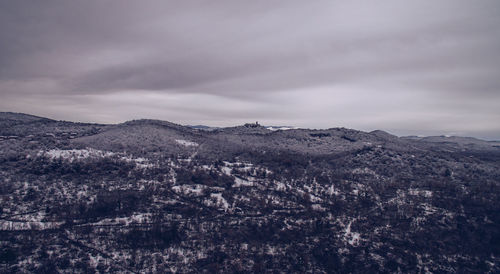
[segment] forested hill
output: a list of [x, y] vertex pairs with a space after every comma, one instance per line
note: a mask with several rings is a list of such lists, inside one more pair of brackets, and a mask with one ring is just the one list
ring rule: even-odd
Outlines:
[[136, 120], [114, 125], [65, 122], [24, 114], [0, 113], [0, 268], [2, 272], [214, 272], [359, 273], [382, 272], [482, 272], [499, 273], [500, 267], [500, 143], [460, 137], [398, 137], [382, 131], [366, 132], [342, 128], [316, 130], [298, 129], [277, 130], [254, 124], [225, 128], [190, 127], [159, 120]]

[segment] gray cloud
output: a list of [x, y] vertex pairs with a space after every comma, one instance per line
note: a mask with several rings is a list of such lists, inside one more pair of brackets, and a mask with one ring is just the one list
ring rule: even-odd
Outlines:
[[500, 68], [500, 17], [500, 4], [496, 1], [313, 1], [119, 1], [4, 1], [0, 2], [0, 109], [27, 112], [63, 119], [106, 122], [113, 122], [142, 117], [165, 119], [177, 122], [228, 125], [258, 119], [269, 123], [316, 127], [346, 126], [361, 129], [386, 129], [401, 134], [416, 132], [442, 134], [453, 133], [500, 139]]

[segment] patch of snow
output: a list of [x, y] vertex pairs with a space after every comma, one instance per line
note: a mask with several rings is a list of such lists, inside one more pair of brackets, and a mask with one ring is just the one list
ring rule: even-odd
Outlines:
[[143, 169], [152, 168], [156, 165], [149, 163], [149, 159], [143, 158], [133, 158], [132, 156], [126, 155], [123, 153], [116, 153], [108, 151], [103, 151], [91, 148], [87, 148], [85, 149], [74, 149], [68, 150], [54, 149], [46, 151], [39, 151], [37, 154], [38, 157], [46, 157], [52, 160], [59, 159], [64, 159], [70, 162], [78, 161], [83, 160], [89, 158], [102, 158], [118, 156], [117, 158], [124, 161], [129, 162], [135, 162], [136, 168]]
[[322, 199], [310, 193], [309, 194], [309, 198], [311, 202], [322, 202]]
[[178, 193], [182, 193], [186, 195], [195, 194], [193, 195], [198, 196], [202, 195], [202, 191], [206, 188], [206, 186], [198, 184], [193, 184], [195, 185], [187, 185], [173, 186], [172, 189], [173, 190]]
[[255, 183], [236, 177], [235, 178], [235, 185], [234, 183], [233, 187], [250, 186], [253, 186], [254, 184]]
[[421, 196], [427, 198], [431, 198], [433, 193], [432, 192], [432, 191], [427, 190], [409, 189], [409, 194], [415, 196]]
[[281, 130], [287, 130], [294, 129], [298, 129], [298, 127], [281, 126], [268, 126], [270, 127], [266, 127], [266, 129], [274, 131]]
[[312, 204], [311, 207], [313, 210], [318, 211], [326, 211], [326, 208], [325, 208], [319, 204]]
[[365, 174], [370, 175], [377, 176], [376, 172], [375, 172], [372, 170], [366, 167], [362, 169], [360, 168], [356, 168], [351, 171], [354, 174]]
[[221, 168], [221, 170], [224, 174], [228, 175], [231, 175], [232, 172], [232, 168], [224, 166], [224, 167]]
[[229, 208], [229, 205], [227, 201], [222, 197], [222, 193], [213, 193], [209, 195], [217, 200], [216, 204], [220, 206], [226, 210]]
[[16, 221], [12, 221], [0, 220], [0, 230], [24, 230], [39, 230], [56, 229], [60, 227], [64, 222], [42, 222], [36, 221], [32, 222]]
[[94, 257], [91, 253], [88, 254], [89, 258], [89, 262], [90, 266], [94, 268], [98, 266], [99, 262], [103, 260], [103, 258], [102, 256], [98, 254]]
[[344, 238], [349, 244], [354, 246], [358, 245], [358, 244], [360, 240], [360, 233], [356, 232], [351, 232], [351, 226], [353, 221], [351, 220], [347, 226], [344, 233]]
[[137, 159], [133, 159], [135, 163], [137, 168], [141, 169], [145, 169], [154, 168], [155, 166], [154, 164], [150, 163], [149, 164], [149, 160], [144, 158], [135, 158]]
[[127, 226], [131, 223], [133, 223], [137, 224], [150, 222], [152, 217], [151, 213], [138, 213], [127, 217], [105, 218], [93, 224], [96, 225], [107, 225], [120, 224], [126, 226]]
[[179, 139], [177, 139], [174, 141], [181, 145], [188, 147], [195, 147], [199, 146], [199, 144], [195, 142]]
[[136, 168], [141, 169], [155, 168], [153, 167], [157, 166], [149, 162], [149, 160], [145, 158], [140, 157], [138, 158], [134, 158], [128, 155], [124, 156], [123, 155], [120, 159], [127, 162], [133, 162], [136, 166]]
[[357, 245], [359, 243], [360, 237], [360, 233], [354, 232], [355, 233], [351, 233], [351, 239], [347, 242], [349, 242], [349, 244], [353, 245]]
[[436, 213], [438, 211], [436, 207], [433, 206], [426, 203], [425, 202], [422, 206], [424, 211], [424, 215], [430, 215]]
[[47, 151], [40, 151], [36, 156], [45, 156], [51, 159], [58, 159], [60, 158], [69, 160], [71, 162], [75, 160], [79, 160], [84, 159], [91, 157], [109, 157], [115, 155], [115, 153], [98, 150], [90, 148], [85, 149], [76, 149], [68, 150], [54, 149]]
[[277, 254], [276, 249], [276, 247], [268, 245], [267, 248], [266, 254], [269, 255], [273, 256]]
[[286, 186], [285, 184], [281, 182], [275, 181], [275, 186], [276, 184], [275, 189], [278, 191], [284, 191], [286, 190]]
[[330, 196], [333, 195], [339, 195], [339, 191], [336, 189], [335, 188], [333, 183], [329, 188], [327, 192], [329, 196], [330, 194]]

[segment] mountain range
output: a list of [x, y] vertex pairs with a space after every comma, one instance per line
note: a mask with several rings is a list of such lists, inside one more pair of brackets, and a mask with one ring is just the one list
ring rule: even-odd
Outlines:
[[500, 267], [500, 142], [464, 137], [399, 137], [380, 130], [367, 132], [344, 128], [304, 129], [289, 127], [267, 127], [254, 123], [231, 127], [184, 126], [164, 121], [142, 119], [112, 125], [60, 121], [24, 114], [2, 112], [0, 116], [0, 172], [2, 180], [0, 187], [0, 269], [4, 272], [188, 272], [369, 273], [464, 272], [499, 273]]

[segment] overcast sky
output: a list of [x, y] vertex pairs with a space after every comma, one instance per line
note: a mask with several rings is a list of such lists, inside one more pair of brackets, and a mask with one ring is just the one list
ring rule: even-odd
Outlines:
[[0, 0], [0, 111], [22, 112], [64, 120], [112, 123], [141, 118], [161, 119], [183, 124], [204, 124], [214, 126], [227, 126], [256, 121], [266, 125], [287, 125], [310, 128], [346, 127], [362, 130], [382, 129], [398, 135], [437, 135], [446, 134], [500, 139], [500, 1], [441, 0], [387, 1], [290, 1], [256, 0], [164, 1], [85, 0], [79, 1], [21, 1]]

